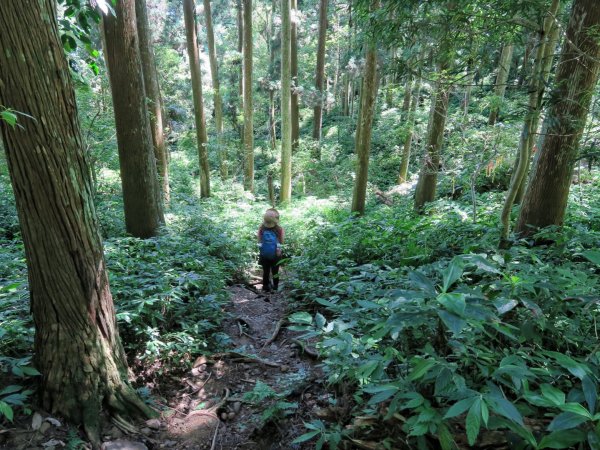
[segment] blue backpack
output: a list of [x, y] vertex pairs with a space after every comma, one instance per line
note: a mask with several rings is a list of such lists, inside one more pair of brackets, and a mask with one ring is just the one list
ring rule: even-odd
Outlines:
[[278, 239], [277, 232], [273, 229], [264, 228], [262, 234], [262, 245], [260, 248], [260, 256], [264, 258], [272, 260], [276, 259], [277, 253], [277, 249]]

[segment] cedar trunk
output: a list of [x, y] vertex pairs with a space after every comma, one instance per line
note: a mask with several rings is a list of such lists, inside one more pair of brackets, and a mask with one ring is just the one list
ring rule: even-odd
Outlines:
[[362, 215], [365, 209], [368, 174], [369, 159], [373, 118], [375, 113], [375, 106], [378, 86], [377, 79], [377, 54], [376, 49], [372, 43], [367, 50], [363, 81], [361, 92], [361, 100], [355, 146], [357, 157], [356, 175], [353, 194], [352, 205], [352, 211]]
[[600, 25], [600, 3], [595, 0], [575, 0], [572, 9], [556, 77], [555, 87], [550, 97], [550, 126], [525, 195], [517, 225], [517, 233], [529, 234], [535, 229], [551, 225], [562, 225], [564, 217], [578, 146], [585, 124], [592, 95], [598, 79], [600, 48], [595, 31]]
[[291, 198], [291, 170], [292, 164], [291, 157], [292, 153], [291, 86], [291, 29], [290, 6], [290, 0], [281, 0], [281, 109], [282, 122], [281, 129], [281, 177], [280, 200], [283, 203], [289, 202]]
[[324, 91], [323, 93], [324, 83], [325, 58], [327, 23], [327, 14], [328, 0], [320, 0], [319, 19], [319, 31], [315, 80], [315, 87], [319, 95], [318, 101], [314, 108], [313, 132], [312, 136], [314, 140], [318, 141], [319, 145], [315, 147], [315, 152], [313, 157], [320, 160], [320, 144], [322, 129], [322, 115]]
[[210, 171], [208, 157], [208, 140], [203, 102], [202, 81], [202, 77], [199, 56], [195, 18], [195, 4], [194, 0], [183, 0], [183, 6], [188, 56], [190, 67], [194, 108], [195, 124], [196, 129], [200, 171], [200, 191], [201, 197], [205, 198], [210, 197]]
[[299, 110], [298, 79], [297, 33], [297, 0], [291, 0], [291, 72], [292, 82], [291, 105], [292, 138], [292, 151], [294, 152], [298, 149], [299, 141]]
[[151, 132], [160, 186], [162, 192], [162, 196], [165, 202], [169, 202], [170, 195], [167, 150], [163, 125], [163, 111], [157, 72], [152, 45], [152, 37], [147, 15], [146, 0], [135, 0], [136, 13], [142, 66], [145, 90], [147, 101], [147, 106], [149, 113]]
[[219, 76], [216, 50], [212, 20], [211, 4], [210, 0], [203, 0], [206, 25], [206, 31], [209, 55], [210, 66], [213, 89], [213, 95], [215, 122], [220, 173], [222, 179], [225, 180], [228, 175], [227, 159], [226, 150], [223, 140], [223, 110]]
[[123, 194], [126, 228], [133, 236], [144, 238], [155, 236], [163, 219], [161, 198], [148, 113], [137, 29], [137, 23], [134, 0], [122, 0], [115, 8], [116, 16], [111, 14], [104, 17], [105, 51], [112, 92]]
[[243, 0], [243, 66], [243, 94], [244, 116], [244, 153], [245, 157], [244, 170], [244, 189], [251, 192], [254, 192], [254, 150], [253, 109], [252, 83], [253, 51], [252, 20], [252, 0]]
[[[59, 36], [54, 2], [50, 0], [31, 2], [11, 0], [3, 2], [0, 17], [0, 102], [30, 116], [19, 116], [20, 127], [12, 127], [0, 120], [0, 128], [18, 212], [27, 261], [31, 309], [35, 324], [35, 365], [42, 374], [40, 393], [42, 408], [51, 414], [82, 424], [92, 442], [99, 446], [99, 418], [102, 410], [124, 417], [146, 417], [152, 414], [128, 383], [126, 360], [119, 337], [93, 199], [93, 190], [86, 161], [71, 78]], [[37, 70], [31, 71], [32, 60]]]
[[[495, 94], [499, 99], [503, 99], [505, 95], [512, 58], [514, 46], [511, 44], [503, 46], [498, 66], [498, 72], [496, 77], [495, 90]], [[499, 107], [495, 107], [491, 110], [488, 122], [489, 125], [495, 125], [499, 111]]]

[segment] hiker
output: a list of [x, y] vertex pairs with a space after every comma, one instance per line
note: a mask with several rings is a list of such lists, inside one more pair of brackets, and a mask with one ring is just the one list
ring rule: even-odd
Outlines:
[[282, 255], [282, 251], [281, 247], [284, 240], [284, 230], [279, 224], [279, 213], [275, 208], [270, 208], [265, 213], [263, 217], [263, 221], [258, 231], [258, 245], [260, 250], [259, 263], [263, 269], [263, 292], [277, 291], [279, 283], [279, 262]]

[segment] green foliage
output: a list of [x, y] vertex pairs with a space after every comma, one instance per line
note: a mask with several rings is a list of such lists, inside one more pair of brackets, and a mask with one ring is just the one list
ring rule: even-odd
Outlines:
[[260, 381], [257, 381], [252, 391], [245, 393], [243, 399], [248, 402], [255, 405], [264, 405], [264, 401], [269, 401], [268, 406], [264, 408], [261, 417], [264, 422], [280, 420], [294, 413], [298, 407], [297, 403], [284, 401], [289, 392], [278, 393], [268, 385]]
[[[331, 211], [326, 224], [315, 225], [301, 254], [293, 260], [295, 296], [304, 300], [314, 313], [298, 312], [290, 317], [296, 328], [320, 339], [319, 349], [330, 383], [354, 386], [355, 414], [379, 416], [381, 420], [397, 420], [409, 441], [427, 435], [443, 448], [453, 448], [455, 423], [463, 423], [470, 446], [487, 430], [509, 428], [524, 444], [537, 448], [565, 448], [587, 439], [590, 445], [597, 441], [596, 424], [597, 385], [600, 374], [600, 355], [593, 332], [596, 323], [598, 281], [596, 255], [600, 237], [589, 217], [596, 217], [595, 207], [581, 202], [573, 211], [573, 225], [559, 232], [544, 229], [541, 237], [555, 242], [552, 246], [530, 248], [524, 243], [506, 251], [495, 250], [495, 210], [488, 211], [474, 224], [462, 209], [466, 205], [437, 201], [425, 217], [414, 216], [407, 204], [371, 210], [366, 218], [354, 218], [342, 211]], [[553, 419], [543, 435], [533, 434], [525, 418], [533, 420], [542, 417]], [[596, 198], [598, 188], [587, 188], [587, 198]], [[316, 437], [320, 432], [313, 428], [304, 438]]]

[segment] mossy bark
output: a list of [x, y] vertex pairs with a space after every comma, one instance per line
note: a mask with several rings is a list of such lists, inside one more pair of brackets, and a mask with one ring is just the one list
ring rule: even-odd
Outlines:
[[252, 0], [243, 0], [243, 98], [244, 120], [244, 189], [251, 192], [254, 192], [254, 143], [252, 82], [253, 72], [253, 46], [252, 23]]
[[327, 23], [327, 14], [328, 0], [320, 0], [319, 7], [319, 33], [317, 51], [317, 57], [315, 79], [315, 87], [320, 96], [319, 100], [314, 107], [313, 126], [312, 138], [319, 143], [316, 147], [312, 156], [317, 159], [320, 159], [320, 145], [322, 129], [323, 95], [325, 72], [325, 59]]
[[281, 19], [282, 23], [281, 28], [281, 114], [282, 118], [281, 133], [281, 180], [280, 201], [283, 203], [289, 202], [291, 198], [292, 140], [291, 81], [291, 10], [290, 0], [281, 0]]
[[[496, 78], [494, 94], [500, 99], [503, 99], [505, 95], [512, 58], [514, 46], [511, 44], [503, 46], [498, 66], [498, 72]], [[496, 122], [500, 108], [498, 107], [493, 107], [490, 112], [488, 124], [493, 126]]]
[[31, 2], [10, 0], [3, 3], [0, 18], [0, 102], [28, 115], [19, 117], [20, 127], [12, 127], [0, 120], [0, 131], [4, 142], [8, 167], [16, 202], [27, 261], [31, 308], [35, 325], [35, 366], [42, 374], [39, 393], [43, 409], [82, 426], [96, 447], [100, 444], [99, 423], [101, 411], [123, 418], [149, 417], [153, 413], [141, 400], [127, 381], [127, 364], [119, 336], [93, 200], [93, 189], [84, 150], [71, 78], [59, 36], [54, 2], [50, 0]]

